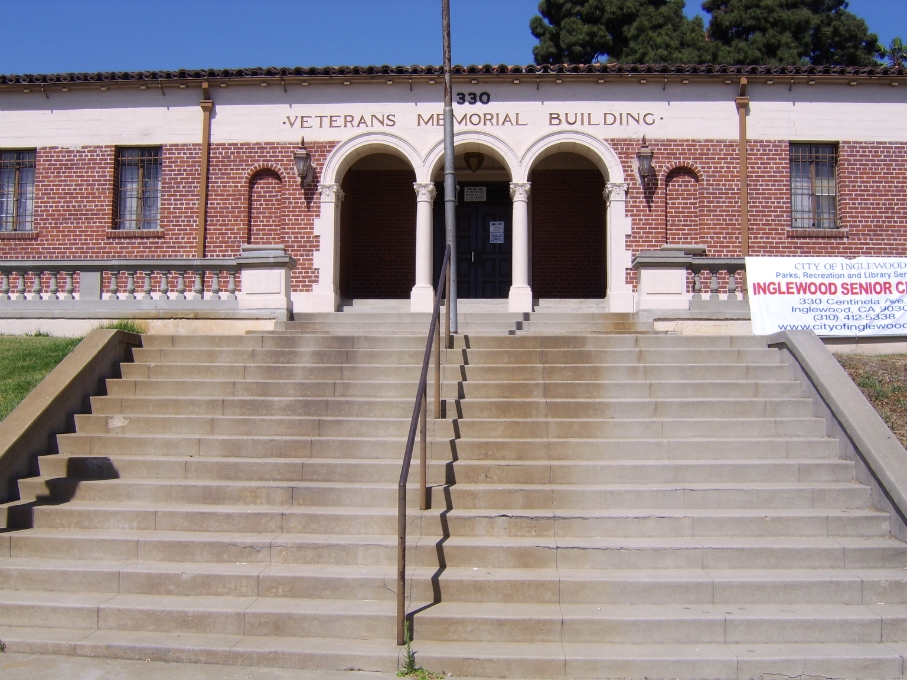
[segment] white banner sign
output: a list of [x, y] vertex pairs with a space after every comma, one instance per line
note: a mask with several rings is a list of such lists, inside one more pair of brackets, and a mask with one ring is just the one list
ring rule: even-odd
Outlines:
[[907, 258], [858, 258], [851, 261], [845, 258], [747, 257], [746, 266], [753, 330], [756, 335], [765, 335], [784, 330], [813, 330], [817, 335], [850, 337], [886, 335], [907, 335]]

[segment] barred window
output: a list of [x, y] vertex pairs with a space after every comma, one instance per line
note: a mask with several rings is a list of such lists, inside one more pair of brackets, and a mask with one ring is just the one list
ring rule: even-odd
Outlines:
[[791, 209], [791, 228], [816, 229], [837, 229], [836, 189], [837, 144], [790, 144]]
[[37, 153], [33, 150], [20, 150], [16, 151], [0, 151], [0, 231], [32, 231], [34, 226], [35, 157]]
[[116, 228], [124, 230], [137, 230], [160, 229], [161, 148], [118, 148], [117, 153], [117, 207]]

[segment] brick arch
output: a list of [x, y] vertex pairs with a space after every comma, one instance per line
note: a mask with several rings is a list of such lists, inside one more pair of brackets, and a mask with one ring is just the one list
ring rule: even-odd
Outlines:
[[274, 172], [279, 176], [282, 183], [287, 182], [287, 175], [281, 166], [267, 162], [262, 162], [253, 166], [246, 171], [243, 182], [248, 186], [253, 176], [264, 170], [270, 170]]
[[283, 243], [284, 188], [286, 176], [280, 169], [269, 164], [261, 164], [247, 174], [247, 242], [251, 244], [270, 244]]
[[686, 160], [678, 160], [665, 165], [660, 174], [660, 185], [664, 187], [669, 174], [678, 169], [685, 169], [694, 175], [701, 186], [705, 184], [705, 175], [698, 165], [693, 162]]
[[674, 163], [663, 171], [663, 181], [665, 200], [665, 243], [698, 243], [700, 240], [702, 172], [686, 163]]

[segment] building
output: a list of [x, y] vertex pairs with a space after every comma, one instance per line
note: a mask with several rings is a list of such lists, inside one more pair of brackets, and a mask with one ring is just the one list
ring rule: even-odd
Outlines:
[[[633, 257], [662, 247], [725, 259], [748, 255], [905, 255], [907, 246], [907, 70], [883, 68], [807, 67], [597, 66], [457, 67], [453, 73], [457, 185], [457, 266], [460, 298], [508, 298], [510, 311], [531, 311], [534, 298], [599, 299], [612, 311], [634, 311], [645, 305]], [[284, 244], [296, 262], [290, 279], [295, 312], [335, 310], [343, 298], [410, 298], [412, 311], [429, 310], [443, 243], [443, 77], [437, 67], [344, 67], [0, 76], [0, 260], [230, 257], [244, 244]], [[695, 284], [690, 271], [680, 279], [653, 279], [650, 306], [687, 306]], [[293, 162], [303, 148], [312, 162], [301, 179]]]

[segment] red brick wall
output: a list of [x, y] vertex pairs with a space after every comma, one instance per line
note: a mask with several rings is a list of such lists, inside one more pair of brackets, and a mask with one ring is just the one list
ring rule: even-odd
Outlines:
[[415, 244], [416, 196], [413, 187], [415, 176], [412, 171], [362, 171], [350, 170], [344, 177], [342, 186], [345, 196], [341, 208], [341, 239], [346, 238], [347, 246], [341, 245], [341, 262], [346, 257], [346, 263], [341, 265], [340, 282], [348, 281], [346, 290], [341, 286], [341, 295], [346, 298], [409, 298], [415, 279]]
[[[181, 144], [162, 147], [161, 237], [120, 239], [109, 233], [114, 217], [114, 146], [44, 147], [36, 150], [35, 239], [0, 239], [0, 259], [190, 257], [195, 255], [200, 144]], [[790, 208], [788, 141], [750, 141], [750, 249], [752, 254], [861, 255], [907, 255], [907, 143], [841, 142], [839, 150], [838, 205], [840, 226], [848, 231], [846, 238], [808, 238], [789, 232]], [[315, 179], [303, 190], [293, 170], [293, 143], [224, 143], [211, 146], [206, 253], [212, 257], [236, 256], [244, 242], [282, 241], [299, 263], [292, 276], [293, 291], [308, 291], [318, 278], [311, 259], [318, 246], [313, 223], [319, 213], [318, 174], [335, 143], [309, 143], [315, 169]], [[626, 207], [634, 227], [626, 245], [634, 252], [658, 248], [667, 241], [696, 240], [708, 244], [710, 256], [740, 255], [738, 155], [737, 141], [650, 140], [660, 178], [650, 192], [643, 192], [631, 166], [639, 143], [632, 140], [608, 140], [623, 161], [629, 188]], [[350, 172], [344, 183], [348, 194], [341, 211], [341, 284], [345, 294], [407, 298], [413, 282], [415, 206], [412, 172]], [[602, 221], [601, 177], [579, 173], [567, 182], [568, 171], [537, 171], [533, 178], [533, 292], [543, 296], [601, 295], [592, 285], [600, 281], [604, 245], [584, 240], [590, 234], [578, 226]], [[686, 165], [694, 171], [699, 186], [699, 237], [693, 240], [692, 176], [670, 168]], [[575, 231], [554, 232], [554, 223]], [[627, 281], [634, 282], [632, 270], [626, 273]]]
[[114, 225], [115, 189], [115, 146], [87, 146], [76, 149], [54, 147], [38, 148], [36, 155], [35, 199], [35, 228], [38, 238], [26, 240], [0, 240], [0, 259], [49, 258], [115, 258], [194, 257], [196, 237], [197, 205], [198, 145], [169, 145], [162, 149], [161, 224], [165, 235], [159, 238], [111, 238], [108, 233]]
[[699, 227], [700, 219], [700, 207], [699, 182], [694, 171], [686, 167], [679, 167], [672, 170], [667, 174], [665, 182], [665, 243], [685, 244], [700, 243]]
[[532, 288], [534, 297], [547, 298], [569, 298], [602, 297], [604, 293], [604, 261], [605, 203], [602, 195], [604, 180], [599, 170], [537, 170], [532, 173], [531, 199], [532, 204]]
[[[750, 141], [748, 145], [750, 254], [755, 255], [859, 256], [869, 254], [900, 256], [907, 254], [907, 165], [896, 160], [907, 157], [907, 144], [841, 142], [839, 148], [838, 181], [838, 210], [840, 227], [847, 230], [847, 238], [805, 237], [789, 231], [790, 215], [789, 143], [785, 141]], [[740, 256], [739, 152], [736, 140], [707, 142], [688, 140], [649, 140], [657, 169], [686, 164], [700, 171], [700, 241], [708, 245], [708, 254], [718, 256]], [[628, 180], [627, 213], [634, 222], [628, 244], [633, 253], [658, 248], [666, 242], [665, 218], [669, 210], [663, 174], [652, 191], [644, 192], [632, 168], [637, 142], [610, 141], [623, 160], [625, 173]], [[627, 270], [627, 281], [636, 284], [635, 272]]]

